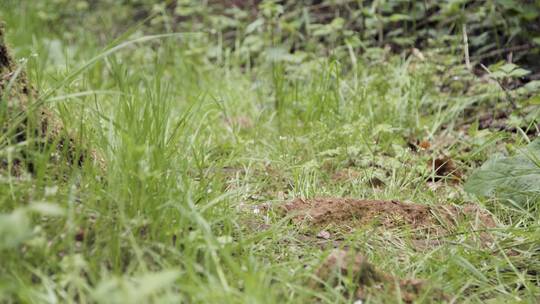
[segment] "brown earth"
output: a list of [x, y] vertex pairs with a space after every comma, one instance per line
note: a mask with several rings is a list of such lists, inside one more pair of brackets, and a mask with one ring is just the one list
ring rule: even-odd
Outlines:
[[326, 284], [335, 287], [346, 285], [344, 278], [352, 278], [354, 286], [356, 299], [363, 300], [375, 293], [379, 295], [383, 294], [390, 300], [395, 301], [398, 293], [404, 303], [411, 303], [419, 299], [421, 296], [434, 302], [443, 302], [448, 299], [442, 292], [436, 289], [429, 288], [425, 281], [414, 279], [401, 279], [380, 271], [376, 266], [372, 264], [362, 255], [343, 250], [335, 249], [330, 254], [316, 272], [316, 280], [313, 280], [310, 284], [312, 288], [321, 288]]
[[476, 228], [496, 228], [496, 223], [491, 214], [475, 205], [471, 204], [460, 207], [452, 205], [438, 206], [432, 206], [394, 201], [366, 200], [359, 200], [347, 198], [324, 198], [306, 199], [298, 198], [283, 205], [282, 207], [286, 214], [292, 217], [292, 221], [296, 224], [305, 223], [316, 226], [334, 225], [345, 228], [353, 228], [370, 225], [381, 226], [385, 228], [392, 228], [408, 226], [414, 229], [426, 230], [427, 229], [442, 233], [447, 232], [459, 222], [466, 219], [474, 219]]

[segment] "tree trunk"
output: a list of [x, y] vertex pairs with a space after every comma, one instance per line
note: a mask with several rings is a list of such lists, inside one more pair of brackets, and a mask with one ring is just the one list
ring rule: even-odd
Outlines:
[[[103, 168], [103, 161], [95, 151], [86, 149], [82, 147], [77, 147], [78, 143], [72, 135], [65, 131], [62, 123], [51, 111], [42, 106], [33, 107], [32, 102], [39, 96], [29, 83], [25, 73], [14, 60], [5, 41], [5, 30], [2, 22], [0, 20], [0, 131], [0, 148], [24, 142], [28, 140], [38, 142], [42, 147], [47, 144], [54, 144], [56, 149], [51, 156], [52, 159], [66, 161], [73, 165], [80, 165], [88, 156]], [[28, 171], [33, 171], [32, 161], [23, 152], [20, 159], [12, 160], [18, 168], [20, 163], [26, 163]], [[6, 168], [8, 161], [0, 155], [0, 168]]]

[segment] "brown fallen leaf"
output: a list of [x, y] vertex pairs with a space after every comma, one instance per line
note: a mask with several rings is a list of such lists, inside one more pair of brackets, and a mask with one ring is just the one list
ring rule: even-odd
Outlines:
[[443, 156], [433, 159], [428, 162], [428, 166], [433, 170], [435, 175], [432, 179], [432, 181], [438, 181], [445, 177], [449, 177], [453, 180], [457, 182], [461, 181], [462, 177], [462, 173], [451, 158], [447, 156]]
[[430, 141], [423, 139], [425, 140], [421, 140], [414, 138], [409, 138], [408, 142], [407, 140], [407, 146], [412, 150], [410, 151], [416, 152], [421, 151], [430, 150], [432, 146]]
[[429, 141], [425, 140], [423, 140], [419, 142], [418, 146], [423, 149], [426, 150], [430, 149], [431, 145]]

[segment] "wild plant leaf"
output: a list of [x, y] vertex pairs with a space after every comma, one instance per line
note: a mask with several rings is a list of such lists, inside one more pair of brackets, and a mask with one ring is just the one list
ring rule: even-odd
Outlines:
[[529, 93], [532, 92], [535, 92], [540, 91], [540, 80], [536, 80], [528, 82], [525, 86], [524, 84], [523, 88]]
[[540, 105], [540, 95], [536, 95], [526, 100], [526, 104], [533, 105]]
[[511, 77], [518, 78], [523, 77], [531, 73], [530, 72], [530, 71], [520, 68], [517, 68], [508, 74], [510, 78]]
[[394, 14], [393, 14], [387, 19], [392, 22], [407, 21], [412, 20], [412, 19], [409, 15], [405, 14], [401, 14], [398, 13]]
[[18, 209], [9, 214], [0, 214], [0, 250], [13, 248], [30, 238], [32, 234], [32, 230], [30, 220], [26, 212], [22, 209]]
[[264, 19], [258, 18], [253, 22], [248, 25], [245, 30], [245, 34], [249, 34], [260, 28], [264, 25]]
[[480, 196], [504, 199], [509, 199], [522, 204], [528, 201], [537, 203], [540, 198], [540, 138], [529, 144], [529, 145], [516, 156], [494, 158], [488, 161], [471, 176], [465, 185], [465, 190], [470, 193]]
[[110, 303], [145, 303], [152, 295], [156, 296], [161, 292], [173, 286], [175, 281], [181, 274], [175, 270], [166, 270], [161, 272], [147, 273], [134, 277], [114, 277], [102, 280], [98, 285], [94, 292], [94, 297], [97, 302]]
[[496, 3], [504, 7], [504, 8], [518, 11], [522, 11], [521, 5], [516, 2], [517, 1], [511, 0], [497, 0]]
[[530, 71], [523, 69], [516, 65], [511, 63], [508, 63], [501, 66], [496, 66], [496, 69], [490, 75], [492, 78], [497, 79], [509, 77], [512, 78], [518, 78], [523, 77], [531, 73], [530, 72]]
[[506, 63], [498, 68], [498, 69], [506, 74], [508, 74], [515, 70], [519, 68], [520, 67], [515, 64], [511, 63]]

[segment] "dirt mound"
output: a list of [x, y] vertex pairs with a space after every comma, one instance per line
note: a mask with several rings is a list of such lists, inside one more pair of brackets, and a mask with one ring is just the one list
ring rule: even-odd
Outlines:
[[391, 228], [406, 226], [416, 229], [426, 229], [445, 230], [449, 227], [454, 227], [458, 221], [468, 218], [475, 219], [477, 226], [488, 228], [496, 227], [496, 223], [492, 216], [487, 212], [474, 205], [467, 205], [461, 208], [453, 205], [431, 207], [431, 206], [395, 201], [365, 200], [359, 200], [347, 198], [326, 198], [304, 199], [298, 198], [282, 206], [286, 214], [292, 216], [292, 220], [297, 224], [304, 223], [319, 226], [334, 224], [340, 227], [359, 227], [369, 225], [376, 225]]
[[[360, 300], [364, 300], [374, 294], [387, 296], [389, 300], [395, 301], [397, 294], [401, 296], [403, 302], [407, 303], [411, 303], [420, 298], [429, 299], [435, 302], [442, 302], [448, 299], [440, 290], [428, 288], [426, 282], [415, 279], [401, 279], [378, 270], [376, 266], [370, 263], [364, 256], [339, 249], [333, 250], [316, 272], [316, 279], [311, 282], [311, 288], [320, 288], [326, 284], [335, 287], [346, 285], [347, 278], [351, 278], [354, 285], [356, 299]], [[342, 290], [347, 290], [347, 288], [342, 288]]]

